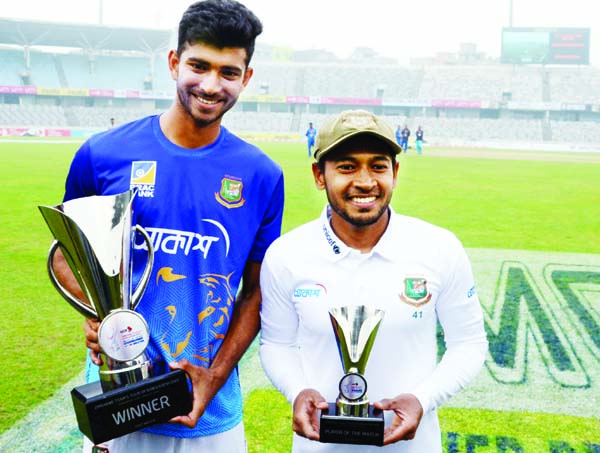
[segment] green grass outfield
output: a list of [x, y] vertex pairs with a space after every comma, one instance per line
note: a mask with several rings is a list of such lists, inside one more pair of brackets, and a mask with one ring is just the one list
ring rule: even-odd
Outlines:
[[[600, 280], [600, 153], [540, 153], [473, 150], [462, 154], [450, 149], [425, 150], [424, 156], [401, 155], [400, 180], [392, 203], [396, 211], [419, 217], [454, 231], [471, 255], [488, 326], [493, 353], [475, 384], [439, 412], [447, 452], [600, 452]], [[67, 451], [80, 440], [70, 431], [44, 444], [41, 432], [26, 432], [27, 439], [9, 438], [18, 422], [37, 410], [82, 370], [85, 353], [81, 328], [82, 317], [59, 297], [46, 277], [45, 260], [51, 237], [36, 206], [57, 204], [62, 198], [64, 179], [77, 143], [12, 143], [0, 140], [0, 218], [2, 222], [0, 241], [0, 287], [2, 314], [0, 318], [0, 429], [0, 451]], [[250, 452], [286, 452], [291, 446], [290, 408], [280, 395], [263, 382], [254, 345], [241, 366], [247, 388], [245, 420]], [[318, 216], [325, 200], [324, 193], [315, 191], [303, 143], [263, 143], [259, 145], [284, 167], [286, 182], [285, 231]], [[518, 306], [508, 304], [516, 287]], [[511, 312], [519, 322], [506, 322]], [[68, 401], [60, 410], [70, 412]]]

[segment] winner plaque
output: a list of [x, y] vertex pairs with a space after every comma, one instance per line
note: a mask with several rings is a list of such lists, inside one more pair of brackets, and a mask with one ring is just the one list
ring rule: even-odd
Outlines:
[[367, 395], [367, 382], [364, 376], [366, 366], [378, 329], [384, 315], [384, 311], [361, 305], [330, 308], [329, 313], [345, 375], [339, 381], [339, 395], [334, 403], [329, 403], [329, 409], [321, 411], [320, 420], [320, 441], [326, 443], [357, 444], [383, 446], [384, 420], [383, 411], [375, 408], [370, 404]]
[[[55, 239], [50, 248], [47, 265], [51, 282], [66, 301], [87, 318], [101, 320], [97, 338], [102, 351], [103, 364], [99, 371], [100, 381], [75, 388], [71, 394], [80, 431], [95, 444], [121, 436], [154, 424], [166, 422], [175, 416], [190, 413], [192, 406], [186, 375], [182, 370], [169, 371], [163, 360], [151, 360], [145, 352], [150, 338], [149, 328], [144, 318], [135, 311], [149, 280], [153, 264], [153, 248], [147, 232], [140, 225], [132, 226], [132, 204], [136, 192], [130, 191], [115, 195], [87, 197], [71, 200], [56, 206], [38, 206]], [[59, 247], [89, 303], [78, 299], [62, 286], [54, 271], [53, 258]], [[132, 268], [131, 249], [137, 232], [144, 238], [148, 253], [146, 264], [136, 289], [132, 292]]]

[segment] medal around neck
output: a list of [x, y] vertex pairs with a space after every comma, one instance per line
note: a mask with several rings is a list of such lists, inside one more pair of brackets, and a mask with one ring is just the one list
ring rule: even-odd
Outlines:
[[383, 445], [384, 421], [383, 411], [372, 407], [367, 396], [367, 381], [364, 376], [367, 362], [379, 327], [384, 315], [384, 311], [363, 305], [353, 306], [334, 307], [329, 310], [330, 318], [335, 336], [342, 365], [345, 374], [339, 382], [339, 395], [334, 403], [329, 403], [329, 409], [322, 411], [320, 417], [320, 442], [333, 443], [375, 445], [379, 446]]
[[[150, 237], [140, 225], [132, 226], [132, 204], [136, 193], [132, 190], [116, 195], [87, 197], [71, 200], [56, 206], [38, 206], [55, 239], [48, 254], [47, 267], [51, 282], [62, 297], [79, 312], [88, 318], [100, 320], [98, 342], [102, 350], [103, 363], [99, 371], [100, 381], [76, 387], [71, 394], [80, 430], [95, 444], [136, 431], [144, 427], [167, 421], [175, 416], [190, 413], [192, 405], [185, 372], [180, 370], [169, 372], [164, 361], [149, 358], [146, 351], [150, 338], [149, 328], [143, 316], [135, 311], [151, 276], [154, 254]], [[54, 255], [59, 247], [67, 263], [89, 303], [78, 299], [61, 284], [53, 268]], [[132, 292], [132, 250], [137, 232], [143, 237], [147, 254], [146, 264], [136, 289]]]

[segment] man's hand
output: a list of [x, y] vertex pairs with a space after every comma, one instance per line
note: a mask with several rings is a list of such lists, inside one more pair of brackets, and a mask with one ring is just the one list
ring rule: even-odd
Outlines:
[[100, 358], [101, 349], [98, 343], [98, 331], [100, 323], [99, 319], [86, 319], [83, 325], [83, 329], [85, 333], [86, 341], [86, 346], [90, 351], [90, 356], [93, 363], [100, 366], [104, 363], [101, 357]]
[[391, 444], [401, 440], [408, 440], [413, 439], [415, 435], [423, 414], [423, 409], [417, 398], [412, 394], [401, 394], [392, 399], [385, 399], [374, 403], [374, 407], [384, 410], [393, 410], [394, 416], [391, 425], [385, 429], [383, 445]]
[[322, 395], [314, 389], [304, 389], [296, 397], [293, 404], [293, 431], [300, 436], [313, 440], [319, 440], [319, 425], [318, 410], [323, 410], [328, 408], [328, 404]]
[[210, 368], [200, 366], [196, 366], [184, 359], [177, 362], [173, 362], [169, 364], [171, 369], [180, 369], [185, 371], [191, 379], [192, 383], [193, 404], [192, 411], [187, 415], [179, 416], [169, 420], [175, 423], [179, 423], [190, 428], [194, 428], [201, 417], [204, 413], [208, 405], [224, 382], [224, 380], [218, 378]]

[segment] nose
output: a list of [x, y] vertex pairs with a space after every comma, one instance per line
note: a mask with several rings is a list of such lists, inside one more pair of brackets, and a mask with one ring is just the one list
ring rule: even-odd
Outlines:
[[205, 93], [209, 95], [217, 93], [220, 89], [220, 85], [218, 73], [215, 71], [210, 71], [203, 75], [200, 81], [200, 89]]
[[365, 189], [370, 189], [374, 187], [376, 183], [374, 178], [370, 171], [366, 168], [362, 168], [361, 170], [357, 172], [354, 182], [356, 186]]

